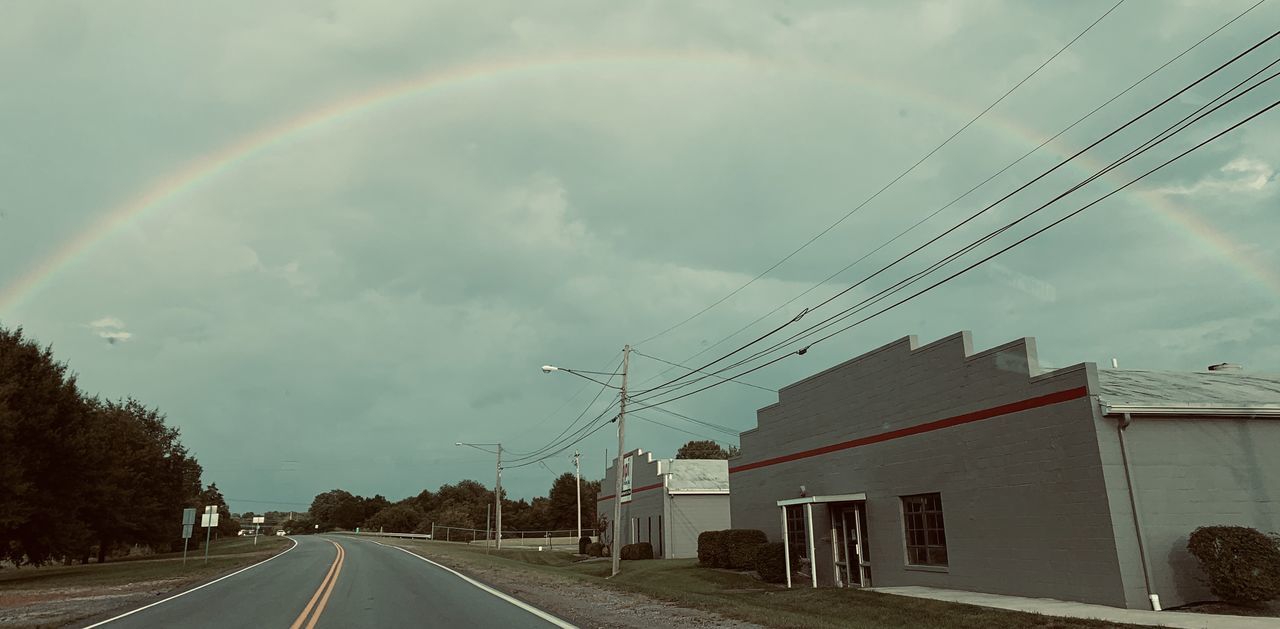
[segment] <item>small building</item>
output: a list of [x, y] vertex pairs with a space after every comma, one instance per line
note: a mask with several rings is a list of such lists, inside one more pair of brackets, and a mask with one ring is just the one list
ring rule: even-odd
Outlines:
[[962, 332], [922, 346], [909, 336], [780, 389], [778, 403], [758, 410], [758, 427], [741, 434], [741, 454], [730, 461], [733, 527], [762, 529], [775, 541], [785, 541], [795, 586], [921, 586], [1069, 600], [1139, 609], [1212, 599], [1186, 546], [1188, 535], [1198, 526], [1225, 524], [1249, 526], [1267, 532], [1280, 528], [1280, 378], [1233, 371], [1177, 372], [1102, 369], [1090, 362], [1052, 370], [1039, 367], [1034, 339], [1025, 338], [976, 353], [969, 333]]
[[[655, 558], [689, 558], [697, 556], [697, 538], [703, 531], [728, 529], [730, 524], [729, 484], [728, 465], [726, 460], [654, 459], [651, 453], [638, 449], [625, 455], [623, 481], [622, 504], [622, 545], [648, 541], [653, 547]], [[601, 535], [606, 544], [612, 541], [612, 520], [614, 516], [616, 458], [606, 471], [597, 505], [597, 514], [610, 522]]]

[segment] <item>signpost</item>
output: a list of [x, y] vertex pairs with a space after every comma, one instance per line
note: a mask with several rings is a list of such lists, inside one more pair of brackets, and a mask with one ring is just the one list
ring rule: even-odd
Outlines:
[[209, 542], [212, 529], [217, 527], [219, 522], [219, 511], [217, 505], [213, 506], [206, 506], [202, 515], [201, 524], [206, 530], [205, 559], [207, 565], [208, 558]]
[[185, 508], [183, 512], [183, 536], [184, 542], [183, 561], [183, 565], [186, 565], [189, 540], [192, 537], [196, 512], [196, 508]]
[[265, 516], [256, 516], [252, 518], [255, 525], [254, 541], [255, 547], [258, 542], [258, 538], [260, 527], [265, 521]]

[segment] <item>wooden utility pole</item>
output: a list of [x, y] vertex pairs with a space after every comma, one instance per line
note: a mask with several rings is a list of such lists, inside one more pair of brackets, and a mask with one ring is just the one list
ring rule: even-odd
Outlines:
[[613, 531], [610, 552], [612, 560], [612, 576], [616, 576], [620, 570], [621, 512], [623, 482], [625, 413], [627, 400], [627, 385], [629, 364], [630, 344], [624, 346], [622, 368], [622, 377], [620, 393], [620, 410], [617, 420], [618, 447], [615, 468], [615, 485]]

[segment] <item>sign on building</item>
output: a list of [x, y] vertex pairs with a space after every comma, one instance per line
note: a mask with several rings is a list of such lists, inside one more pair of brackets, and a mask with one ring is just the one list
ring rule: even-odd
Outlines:
[[621, 499], [622, 502], [630, 502], [632, 495], [633, 456], [628, 456], [624, 458], [623, 469]]

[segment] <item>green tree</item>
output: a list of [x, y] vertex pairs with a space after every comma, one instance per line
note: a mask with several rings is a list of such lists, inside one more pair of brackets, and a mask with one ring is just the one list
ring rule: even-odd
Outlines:
[[55, 361], [51, 348], [40, 348], [34, 341], [24, 338], [22, 328], [11, 331], [0, 327], [0, 454], [0, 551], [0, 555], [18, 564], [29, 563], [39, 565], [55, 558], [84, 557], [94, 536], [83, 516], [86, 493], [85, 480], [97, 471], [87, 467], [86, 458], [93, 451], [92, 434], [85, 429], [91, 420], [88, 407], [77, 388], [75, 377], [64, 363]]
[[380, 531], [400, 533], [408, 533], [414, 531], [423, 519], [423, 514], [410, 506], [401, 504], [397, 504], [385, 508], [366, 520], [363, 526], [370, 531]]
[[676, 459], [728, 459], [730, 455], [719, 445], [715, 442], [710, 440], [695, 440], [688, 442], [680, 447], [676, 455]]
[[310, 510], [310, 515], [323, 531], [335, 528], [350, 530], [358, 527], [365, 518], [364, 509], [364, 499], [342, 489], [334, 489], [316, 496], [313, 500]]

